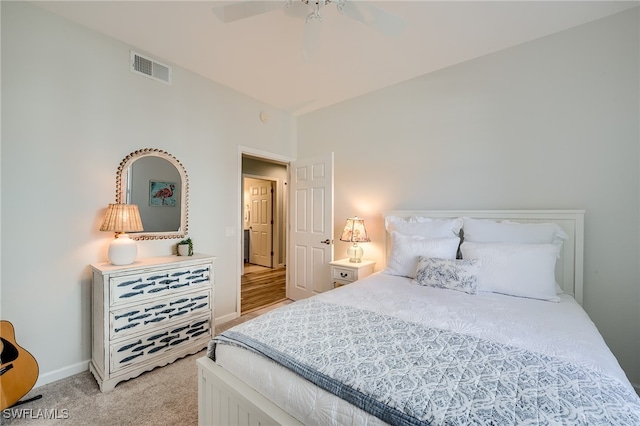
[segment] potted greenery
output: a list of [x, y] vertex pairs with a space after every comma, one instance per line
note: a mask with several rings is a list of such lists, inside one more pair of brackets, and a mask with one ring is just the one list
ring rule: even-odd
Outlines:
[[191, 238], [187, 238], [177, 243], [177, 252], [178, 256], [192, 256], [193, 254], [193, 244]]

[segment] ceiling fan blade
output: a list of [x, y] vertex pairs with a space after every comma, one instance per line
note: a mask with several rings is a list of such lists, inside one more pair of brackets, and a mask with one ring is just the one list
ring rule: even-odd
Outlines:
[[284, 9], [285, 5], [284, 1], [280, 0], [278, 1], [240, 1], [230, 4], [222, 6], [217, 6], [212, 8], [214, 15], [221, 21], [225, 23], [229, 23], [275, 10], [280, 9]]
[[357, 1], [345, 1], [343, 8], [343, 13], [351, 18], [377, 29], [382, 32], [388, 35], [395, 36], [400, 35], [406, 28], [408, 24], [404, 18], [398, 17], [368, 3]]
[[296, 18], [304, 19], [309, 14], [310, 10], [308, 5], [298, 0], [294, 0], [289, 4], [288, 2], [284, 8], [286, 15], [291, 17]]

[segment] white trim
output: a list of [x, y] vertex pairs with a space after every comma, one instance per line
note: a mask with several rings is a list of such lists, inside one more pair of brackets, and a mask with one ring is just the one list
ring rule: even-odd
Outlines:
[[234, 320], [239, 317], [240, 317], [239, 313], [235, 312], [228, 314], [215, 318], [215, 323], [216, 325], [220, 325], [230, 321]]
[[[247, 155], [252, 156], [262, 160], [281, 163], [287, 166], [287, 177], [289, 174], [289, 164], [295, 159], [285, 156], [265, 151], [251, 147], [240, 145], [238, 147], [238, 172], [237, 189], [236, 194], [238, 198], [236, 201], [236, 229], [243, 230], [243, 207], [242, 203], [243, 183], [242, 156]], [[237, 238], [236, 243], [237, 262], [236, 283], [236, 310], [235, 315], [241, 316], [241, 278], [243, 271], [243, 249], [241, 240]], [[289, 192], [284, 189], [283, 197], [287, 197], [285, 205], [289, 206]], [[286, 263], [288, 263], [288, 249], [289, 245], [287, 240], [287, 249], [286, 253], [287, 259]], [[243, 232], [238, 232], [240, 238], [243, 238]], [[286, 239], [290, 238], [287, 232]]]
[[81, 362], [46, 373], [39, 375], [38, 379], [35, 385], [34, 384], [34, 389], [66, 378], [89, 370], [89, 366], [90, 360], [81, 361]]

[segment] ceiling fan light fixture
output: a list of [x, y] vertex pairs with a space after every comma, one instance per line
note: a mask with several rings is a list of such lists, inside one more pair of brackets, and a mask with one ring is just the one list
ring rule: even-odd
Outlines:
[[[322, 17], [320, 13], [320, 8], [327, 5], [331, 3], [335, 3], [339, 13], [343, 14], [345, 4], [347, 0], [299, 0], [306, 5], [312, 5], [314, 9], [306, 18], [306, 23], [316, 20], [322, 22]], [[287, 0], [287, 6], [289, 7], [293, 2], [293, 0]]]

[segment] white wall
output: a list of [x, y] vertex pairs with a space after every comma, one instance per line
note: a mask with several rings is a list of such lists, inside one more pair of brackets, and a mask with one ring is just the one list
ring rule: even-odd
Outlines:
[[[396, 209], [586, 209], [585, 274], [584, 306], [633, 383], [640, 384], [639, 197], [639, 22], [637, 9], [449, 68], [298, 118], [298, 151], [300, 159], [329, 151], [335, 151], [335, 221], [337, 228], [351, 215], [364, 217], [373, 242], [364, 245], [365, 256], [382, 262], [382, 210]], [[347, 243], [336, 243], [336, 258], [347, 252]]]
[[[98, 231], [107, 204], [115, 201], [115, 176], [119, 162], [134, 150], [150, 147], [165, 150], [182, 162], [190, 178], [189, 235], [193, 238], [196, 251], [216, 255], [216, 317], [235, 315], [241, 230], [232, 237], [225, 237], [226, 227], [237, 228], [240, 202], [238, 146], [243, 145], [284, 156], [292, 156], [293, 117], [175, 66], [172, 85], [166, 85], [128, 72], [129, 46], [94, 33], [25, 2], [1, 2], [2, 78], [2, 221], [1, 318], [13, 322], [19, 343], [38, 359], [42, 383], [86, 369], [90, 353], [90, 264], [106, 260], [106, 251], [112, 235]], [[176, 240], [139, 242], [140, 257], [169, 254]], [[267, 111], [272, 118], [266, 125], [259, 121], [259, 112]]]

